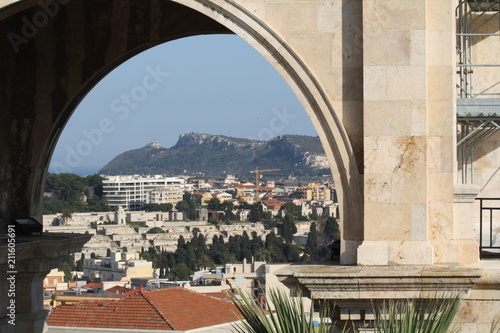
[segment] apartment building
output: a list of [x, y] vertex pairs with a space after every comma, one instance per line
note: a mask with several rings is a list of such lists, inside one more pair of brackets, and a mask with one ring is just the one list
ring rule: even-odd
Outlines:
[[148, 203], [159, 204], [164, 204], [169, 203], [174, 205], [183, 199], [184, 189], [180, 187], [172, 186], [163, 187], [157, 188], [147, 193], [147, 199]]
[[303, 199], [308, 201], [313, 200], [323, 201], [332, 200], [333, 197], [332, 192], [332, 188], [321, 184], [310, 183], [305, 187], [297, 187], [294, 192], [295, 198]]
[[139, 253], [132, 253], [112, 252], [110, 257], [84, 259], [84, 276], [92, 279], [100, 279], [103, 281], [128, 281], [134, 277], [152, 277], [153, 273], [152, 262], [139, 259]]
[[210, 272], [204, 273], [200, 279], [204, 284], [208, 285], [214, 282], [220, 282], [223, 284], [229, 284], [233, 288], [251, 292], [256, 296], [259, 294], [259, 289], [265, 285], [266, 263], [265, 261], [252, 261], [249, 264], [245, 258], [241, 264], [225, 264], [227, 265], [217, 267], [216, 270]]
[[182, 200], [182, 193], [187, 187], [185, 179], [176, 177], [166, 177], [159, 175], [152, 176], [130, 175], [119, 175], [117, 176], [107, 176], [103, 181], [103, 190], [108, 202], [109, 206], [114, 207], [122, 206], [125, 211], [138, 210], [142, 209], [143, 205], [148, 203], [152, 203], [152, 200], [165, 200], [161, 202], [156, 203], [166, 203], [165, 199], [171, 201], [178, 197], [181, 192], [180, 199], [174, 202]]

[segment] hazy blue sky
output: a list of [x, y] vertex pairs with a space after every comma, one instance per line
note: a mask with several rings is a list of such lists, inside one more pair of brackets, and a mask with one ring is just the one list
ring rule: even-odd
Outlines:
[[81, 174], [95, 173], [117, 155], [127, 150], [143, 147], [154, 138], [164, 147], [171, 147], [177, 141], [179, 134], [194, 132], [258, 139], [267, 139], [283, 134], [317, 135], [310, 120], [297, 98], [275, 69], [255, 50], [238, 36], [230, 35], [216, 35], [185, 38], [155, 47], [131, 59], [106, 76], [86, 97], [75, 111], [63, 132], [53, 156], [49, 172], [71, 172]]

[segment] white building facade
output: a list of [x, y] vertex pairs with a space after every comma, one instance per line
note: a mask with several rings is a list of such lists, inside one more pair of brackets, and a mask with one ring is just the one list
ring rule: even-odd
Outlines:
[[176, 177], [166, 177], [159, 175], [152, 176], [130, 175], [121, 175], [117, 176], [107, 176], [103, 181], [103, 190], [108, 202], [109, 206], [114, 207], [122, 206], [124, 210], [141, 210], [144, 204], [151, 203], [151, 192], [157, 192], [167, 188], [180, 190], [181, 194], [186, 188], [185, 179]]
[[158, 188], [149, 192], [147, 198], [149, 203], [158, 204], [167, 204], [169, 203], [174, 205], [183, 199], [184, 190], [180, 187], [173, 186], [164, 187]]

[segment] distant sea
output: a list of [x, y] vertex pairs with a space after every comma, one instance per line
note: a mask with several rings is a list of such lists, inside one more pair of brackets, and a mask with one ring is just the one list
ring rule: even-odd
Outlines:
[[85, 167], [65, 168], [61, 168], [55, 167], [51, 165], [50, 167], [49, 165], [49, 172], [58, 174], [61, 173], [72, 173], [77, 175], [80, 176], [92, 175], [97, 174], [101, 167]]

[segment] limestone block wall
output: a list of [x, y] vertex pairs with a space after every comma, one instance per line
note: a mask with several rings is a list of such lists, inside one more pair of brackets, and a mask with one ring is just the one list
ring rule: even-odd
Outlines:
[[150, 244], [151, 244], [149, 240], [146, 240], [137, 239], [133, 240], [126, 240], [116, 241], [117, 245], [120, 247], [125, 247], [127, 248], [127, 252], [132, 252], [132, 249], [139, 249], [143, 248], [145, 249], [149, 248]]
[[453, 228], [453, 202], [455, 131], [452, 125], [455, 117], [454, 88], [455, 54], [454, 39], [454, 5], [448, 1], [413, 1], [404, 0], [396, 3], [389, 1], [363, 1], [364, 61], [364, 196], [365, 202], [364, 241], [358, 252], [358, 263], [369, 264], [430, 264], [444, 262], [457, 262], [455, 247], [451, 240]]
[[63, 233], [77, 233], [86, 234], [84, 233], [92, 234], [96, 234], [96, 230], [91, 228], [87, 226], [47, 226], [47, 225], [43, 227], [44, 232]]

